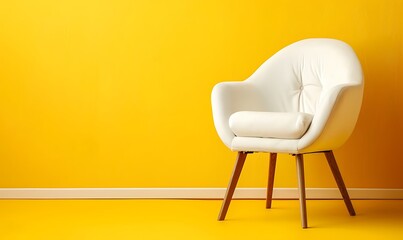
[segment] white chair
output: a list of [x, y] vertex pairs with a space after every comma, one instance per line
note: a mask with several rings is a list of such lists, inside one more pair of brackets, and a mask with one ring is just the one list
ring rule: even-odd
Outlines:
[[340, 40], [319, 38], [302, 40], [292, 44], [279, 51], [260, 66], [247, 80], [240, 82], [223, 82], [216, 85], [212, 92], [212, 106], [214, 123], [219, 136], [225, 145], [233, 151], [238, 151], [236, 163], [232, 175], [219, 215], [218, 220], [224, 220], [245, 160], [248, 154], [256, 152], [270, 152], [269, 178], [268, 182], [266, 208], [271, 208], [273, 186], [277, 153], [287, 153], [296, 156], [299, 190], [301, 221], [303, 229], [308, 226], [306, 211], [303, 155], [310, 153], [324, 153], [328, 162], [350, 215], [354, 216], [355, 212], [339, 170], [332, 151], [344, 144], [351, 134], [355, 126], [361, 106], [364, 86], [363, 76], [359, 60], [350, 46]]

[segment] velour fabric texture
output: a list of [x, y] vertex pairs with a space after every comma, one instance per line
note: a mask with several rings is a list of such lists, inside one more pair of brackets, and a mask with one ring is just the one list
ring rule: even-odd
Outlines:
[[[361, 106], [364, 86], [363, 74], [360, 63], [354, 51], [348, 44], [336, 39], [314, 38], [299, 41], [284, 48], [265, 61], [249, 78], [244, 81], [223, 82], [216, 85], [212, 92], [212, 107], [214, 123], [219, 136], [225, 145], [234, 151], [273, 152], [294, 154], [321, 151], [334, 150], [341, 146], [350, 136], [355, 126]], [[307, 131], [298, 137], [290, 132], [294, 133], [295, 122], [290, 121], [290, 127], [280, 126], [276, 130], [282, 130], [284, 135], [274, 130], [274, 126], [264, 130], [262, 121], [267, 121], [271, 124], [286, 124], [287, 117], [278, 122], [270, 117], [277, 117], [269, 114], [255, 120], [260, 122], [254, 124], [246, 121], [254, 121], [248, 116], [246, 120], [230, 119], [233, 114], [241, 111], [254, 112], [274, 112], [293, 113], [298, 112], [312, 115], [313, 119]], [[251, 129], [246, 130], [246, 125], [251, 125]], [[277, 137], [271, 137], [275, 133]], [[233, 124], [231, 129], [230, 122]]]
[[301, 112], [269, 112], [247, 111], [240, 111], [231, 115], [229, 119], [229, 126], [233, 132], [238, 137], [259, 137], [272, 138], [297, 139], [301, 138], [308, 128], [314, 115]]

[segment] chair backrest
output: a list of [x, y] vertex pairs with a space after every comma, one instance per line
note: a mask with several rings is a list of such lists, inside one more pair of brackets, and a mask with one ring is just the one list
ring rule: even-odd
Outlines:
[[265, 96], [265, 108], [267, 111], [280, 112], [304, 112], [314, 114], [322, 93], [331, 88], [337, 85], [346, 84], [363, 84], [363, 77], [360, 63], [355, 53], [350, 46], [341, 41], [333, 39], [315, 38], [317, 39], [306, 39], [292, 44], [282, 49], [261, 65], [247, 80], [258, 87], [260, 95]]

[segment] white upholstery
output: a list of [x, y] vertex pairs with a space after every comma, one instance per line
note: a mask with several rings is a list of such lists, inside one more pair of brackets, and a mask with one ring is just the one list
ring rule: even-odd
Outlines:
[[313, 115], [307, 113], [297, 112], [269, 112], [247, 111], [240, 111], [231, 115], [229, 119], [229, 127], [237, 137], [258, 137], [275, 138], [298, 139], [306, 132], [311, 122]]
[[[359, 60], [351, 47], [342, 41], [331, 39], [306, 39], [290, 45], [279, 51], [265, 62], [245, 81], [237, 82], [223, 82], [216, 85], [212, 93], [212, 104], [214, 123], [217, 131], [224, 144], [234, 151], [301, 153], [332, 150], [342, 145], [352, 133], [360, 110], [363, 92], [363, 76]], [[230, 126], [230, 116], [239, 111], [272, 112], [294, 113], [299, 112], [311, 114], [313, 118], [309, 128], [302, 136], [292, 139], [285, 136], [281, 138], [254, 137], [243, 134], [236, 136]]]

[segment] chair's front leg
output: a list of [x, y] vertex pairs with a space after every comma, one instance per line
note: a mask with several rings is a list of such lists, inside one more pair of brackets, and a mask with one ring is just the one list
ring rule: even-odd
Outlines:
[[266, 203], [266, 207], [267, 209], [271, 208], [272, 199], [274, 183], [275, 170], [276, 166], [277, 153], [270, 153], [270, 161], [268, 177], [267, 194]]
[[324, 152], [335, 179], [342, 196], [346, 206], [349, 212], [350, 216], [355, 216], [356, 214], [351, 201], [347, 190], [343, 180], [337, 164], [333, 153], [332, 151], [327, 151], [325, 152]]
[[238, 152], [236, 163], [232, 173], [231, 179], [226, 192], [218, 218], [219, 222], [220, 221], [224, 220], [231, 201], [241, 172], [246, 158], [247, 154], [246, 152]]
[[297, 173], [298, 177], [299, 192], [300, 204], [300, 211], [302, 228], [307, 228], [308, 224], [307, 223], [306, 201], [305, 187], [304, 172], [303, 154], [296, 154]]

